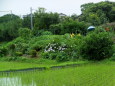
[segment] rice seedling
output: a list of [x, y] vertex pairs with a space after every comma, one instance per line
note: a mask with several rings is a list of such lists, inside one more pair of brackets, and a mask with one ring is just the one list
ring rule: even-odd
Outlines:
[[82, 66], [81, 66], [70, 68], [57, 69], [51, 70], [38, 71], [22, 72], [6, 74], [0, 75], [0, 86], [115, 86], [115, 65], [114, 61], [112, 64], [104, 63], [98, 63], [90, 64]]

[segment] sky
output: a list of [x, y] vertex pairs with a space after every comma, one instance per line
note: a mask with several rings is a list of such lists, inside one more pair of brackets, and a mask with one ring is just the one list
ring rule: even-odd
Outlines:
[[[11, 9], [12, 11], [12, 13], [20, 16], [25, 15], [30, 13], [30, 7], [34, 8], [33, 9], [33, 12], [39, 8], [40, 7], [41, 7], [45, 8], [47, 12], [54, 12], [63, 13], [67, 15], [70, 15], [75, 14], [80, 15], [81, 13], [81, 11], [80, 6], [85, 3], [89, 3], [92, 2], [96, 3], [102, 1], [106, 1], [104, 0], [0, 0], [0, 17], [1, 16], [6, 14], [11, 13]], [[115, 3], [115, 0], [108, 0], [110, 1], [114, 1]], [[2, 11], [9, 11], [7, 12], [1, 12]]]

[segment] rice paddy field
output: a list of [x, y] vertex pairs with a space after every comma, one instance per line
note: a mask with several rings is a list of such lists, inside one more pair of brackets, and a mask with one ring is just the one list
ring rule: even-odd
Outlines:
[[54, 60], [48, 60], [44, 59], [46, 60], [42, 59], [40, 59], [36, 62], [23, 62], [9, 61], [11, 62], [7, 61], [0, 61], [0, 71], [6, 71], [13, 70], [17, 70], [31, 68], [42, 67], [49, 68], [53, 66], [62, 66], [74, 64], [86, 64], [90, 62], [86, 61], [79, 61], [71, 62], [73, 61], [63, 62], [57, 62]]
[[0, 86], [115, 86], [115, 62], [103, 63], [104, 62], [100, 63], [93, 63], [85, 65], [75, 67], [63, 68], [49, 69], [41, 71], [36, 71], [38, 70], [33, 71], [17, 72], [13, 73], [1, 73], [0, 76]]

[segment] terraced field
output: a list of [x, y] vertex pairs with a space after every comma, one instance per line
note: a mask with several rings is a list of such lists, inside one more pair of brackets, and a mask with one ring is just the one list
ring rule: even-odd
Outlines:
[[13, 73], [8, 73], [0, 74], [0, 86], [115, 86], [115, 62], [111, 62], [113, 63], [94, 63], [86, 65], [78, 66], [79, 67], [74, 67], [59, 69], [48, 70], [40, 71], [33, 71]]

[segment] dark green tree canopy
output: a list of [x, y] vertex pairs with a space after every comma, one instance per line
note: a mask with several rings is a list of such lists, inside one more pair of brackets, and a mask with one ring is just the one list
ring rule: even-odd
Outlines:
[[16, 15], [12, 14], [7, 14], [1, 17], [0, 18], [0, 23], [8, 22], [12, 20], [20, 19], [20, 17]]
[[81, 5], [82, 16], [81, 14], [80, 18], [81, 17], [80, 19], [83, 21], [85, 21], [93, 24], [94, 25], [98, 25], [103, 24], [109, 22], [114, 22], [115, 20], [115, 2], [103, 1], [105, 2], [94, 3], [90, 3]]
[[34, 24], [35, 28], [40, 29], [45, 29], [43, 30], [48, 29], [50, 28], [48, 27], [52, 24], [56, 24], [59, 23], [59, 14], [57, 13], [53, 13], [51, 12], [49, 13], [45, 11], [45, 8], [39, 8], [35, 13], [34, 15], [35, 17], [34, 21], [35, 19], [35, 26]]
[[30, 18], [30, 14], [23, 16], [22, 26], [25, 28], [31, 28], [31, 23], [29, 22], [31, 22]]
[[9, 14], [5, 15], [1, 17], [0, 18], [0, 41], [9, 41], [17, 37], [18, 37], [18, 30], [21, 26], [22, 28], [22, 19], [18, 16], [13, 14], [11, 15], [12, 14]]

